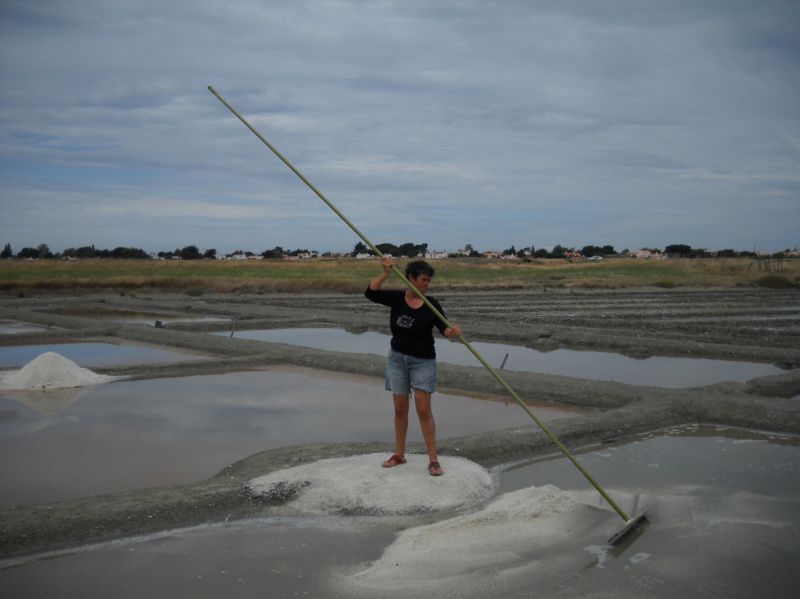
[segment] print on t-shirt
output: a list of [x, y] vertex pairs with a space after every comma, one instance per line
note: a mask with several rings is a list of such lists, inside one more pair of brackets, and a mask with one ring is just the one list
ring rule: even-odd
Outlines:
[[414, 324], [414, 320], [413, 316], [402, 314], [400, 314], [396, 322], [397, 326], [408, 329], [412, 328], [413, 324]]

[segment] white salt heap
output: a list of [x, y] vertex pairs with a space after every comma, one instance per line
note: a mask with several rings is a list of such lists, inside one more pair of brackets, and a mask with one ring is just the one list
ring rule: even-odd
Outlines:
[[[740, 596], [725, 590], [725, 571], [733, 572], [752, 558], [753, 547], [772, 547], [795, 555], [797, 515], [800, 499], [797, 495], [769, 496], [741, 491], [720, 496], [718, 486], [683, 485], [653, 489], [654, 494], [613, 493], [615, 501], [631, 515], [635, 505], [648, 506], [649, 525], [640, 545], [635, 532], [614, 549], [604, 542], [624, 524], [593, 489], [563, 491], [550, 484], [504, 493], [477, 511], [402, 530], [378, 559], [369, 564], [331, 574], [331, 584], [347, 599], [405, 599], [425, 596], [440, 599], [465, 599], [491, 597], [590, 597], [598, 599], [625, 597], [672, 597], [703, 580], [700, 596]], [[608, 579], [624, 575], [623, 587], [608, 587]], [[659, 549], [653, 555], [642, 548]]]
[[0, 376], [0, 390], [41, 390], [89, 386], [109, 382], [120, 378], [97, 374], [54, 352], [45, 352], [19, 370]]
[[247, 488], [251, 494], [270, 497], [282, 494], [289, 490], [294, 496], [285, 511], [310, 514], [345, 513], [393, 515], [454, 510], [479, 504], [489, 499], [495, 491], [495, 483], [490, 473], [479, 465], [463, 458], [447, 456], [440, 458], [445, 476], [433, 477], [427, 472], [428, 456], [406, 454], [407, 463], [393, 468], [382, 468], [381, 464], [387, 458], [387, 454], [368, 454], [341, 458], [328, 459], [276, 472], [248, 481]]
[[592, 565], [598, 560], [583, 549], [589, 540], [605, 540], [622, 525], [615, 513], [586, 504], [594, 502], [588, 493], [563, 491], [551, 485], [530, 487], [501, 495], [478, 511], [402, 531], [380, 557], [365, 569], [334, 578], [334, 584], [349, 597], [382, 597], [387, 598], [432, 595], [443, 598], [483, 597], [498, 596], [497, 588], [524, 586], [534, 580], [545, 588], [557, 588], [576, 573]]

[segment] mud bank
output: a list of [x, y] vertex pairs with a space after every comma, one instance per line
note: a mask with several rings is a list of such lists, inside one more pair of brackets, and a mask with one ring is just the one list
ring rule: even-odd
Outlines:
[[[800, 294], [796, 291], [750, 290], [639, 290], [625, 291], [448, 292], [438, 295], [451, 319], [461, 324], [468, 339], [522, 344], [538, 349], [564, 348], [619, 352], [637, 356], [662, 355], [735, 359], [774, 363], [790, 369], [800, 363]], [[309, 349], [207, 334], [219, 330], [297, 326], [338, 326], [353, 331], [386, 331], [385, 314], [358, 295], [205, 296], [198, 298], [165, 295], [140, 297], [101, 294], [82, 296], [7, 298], [0, 301], [0, 318], [47, 327], [39, 330], [0, 336], [2, 345], [41, 344], [81, 340], [144, 343], [188, 350], [206, 356], [203, 361], [99, 368], [101, 374], [146, 378], [232, 372], [285, 364], [382, 378], [384, 359], [376, 356]], [[280, 496], [254, 499], [245, 492], [245, 482], [256, 476], [321, 459], [385, 451], [383, 442], [294, 446], [255, 454], [227, 467], [214, 478], [193, 484], [87, 498], [50, 505], [8, 508], [0, 511], [0, 554], [4, 557], [53, 550], [203, 523], [269, 515], [289, 498]], [[682, 423], [705, 423], [800, 434], [800, 404], [790, 398], [800, 394], [800, 372], [791, 371], [741, 384], [725, 383], [698, 388], [673, 390], [539, 374], [507, 372], [503, 375], [523, 398], [592, 409], [592, 414], [553, 423], [553, 431], [571, 448], [586, 447]], [[444, 461], [447, 455], [464, 457], [488, 468], [554, 452], [551, 442], [520, 412], [520, 427], [439, 442]], [[483, 368], [441, 364], [440, 381], [443, 390], [498, 395], [497, 383]], [[173, 314], [182, 321], [161, 328], [114, 319], [114, 310], [150, 314]]]

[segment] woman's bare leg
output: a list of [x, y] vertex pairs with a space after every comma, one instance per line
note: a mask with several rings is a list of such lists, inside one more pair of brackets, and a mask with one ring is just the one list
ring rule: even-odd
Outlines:
[[404, 458], [406, 440], [408, 426], [409, 399], [408, 395], [403, 395], [393, 394], [394, 412], [394, 422], [396, 443], [395, 450], [395, 454], [400, 457]]
[[429, 462], [434, 462], [438, 461], [436, 442], [436, 428], [431, 406], [431, 393], [418, 389], [414, 389], [415, 405], [421, 428], [424, 440], [429, 456]]

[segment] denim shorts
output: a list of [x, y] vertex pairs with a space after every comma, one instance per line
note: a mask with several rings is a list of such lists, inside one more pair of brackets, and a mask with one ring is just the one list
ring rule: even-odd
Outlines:
[[432, 393], [436, 391], [437, 377], [436, 359], [426, 359], [410, 356], [390, 349], [387, 359], [386, 374], [386, 389], [397, 395], [409, 395], [412, 388]]

